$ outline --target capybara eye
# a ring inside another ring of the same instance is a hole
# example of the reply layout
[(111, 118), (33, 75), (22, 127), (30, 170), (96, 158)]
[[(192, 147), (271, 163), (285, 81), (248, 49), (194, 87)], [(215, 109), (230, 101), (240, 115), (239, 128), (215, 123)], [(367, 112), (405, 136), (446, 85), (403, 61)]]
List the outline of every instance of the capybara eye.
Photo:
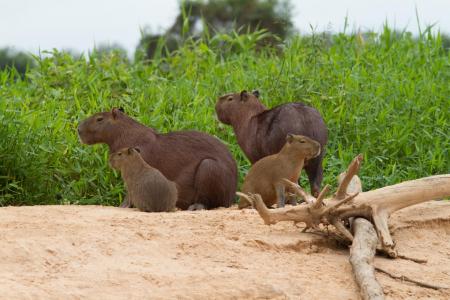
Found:
[(99, 117), (95, 120), (98, 122), (102, 121), (103, 119), (103, 117)]
[(233, 100), (233, 96), (232, 98), (231, 96), (227, 98), (228, 101), (232, 101)]
[(119, 156), (121, 156), (123, 154), (119, 152), (118, 155)]
[(301, 143), (305, 143), (307, 141), (303, 140), (298, 141)]

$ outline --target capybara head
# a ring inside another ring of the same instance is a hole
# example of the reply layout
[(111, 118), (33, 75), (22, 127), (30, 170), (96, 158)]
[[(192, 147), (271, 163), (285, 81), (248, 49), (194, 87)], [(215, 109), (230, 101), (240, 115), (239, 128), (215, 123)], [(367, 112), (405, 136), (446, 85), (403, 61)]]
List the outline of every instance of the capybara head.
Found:
[(140, 156), (140, 148), (130, 147), (128, 148), (123, 148), (116, 152), (111, 154), (109, 158), (109, 163), (111, 167), (117, 170), (121, 170), (124, 165), (131, 159), (135, 159)]
[(110, 136), (118, 133), (119, 132), (118, 128), (121, 127), (121, 117), (124, 116), (124, 110), (121, 108), (114, 108), (109, 112), (103, 112), (97, 113), (81, 122), (78, 127), (78, 134), (82, 143), (90, 145), (92, 144), (101, 143), (107, 142), (110, 138)]
[(220, 96), (216, 104), (215, 108), (219, 121), (225, 124), (230, 125), (233, 121), (233, 117), (244, 111), (258, 110), (258, 114), (262, 105), (258, 99), (259, 95), (259, 91), (255, 90), (251, 93), (249, 93), (244, 89), (241, 93), (233, 93)]
[(320, 155), (321, 150), (320, 143), (312, 139), (302, 135), (287, 134), (285, 147), (287, 147), (287, 150), (297, 153), (306, 159), (311, 159), (316, 157)]

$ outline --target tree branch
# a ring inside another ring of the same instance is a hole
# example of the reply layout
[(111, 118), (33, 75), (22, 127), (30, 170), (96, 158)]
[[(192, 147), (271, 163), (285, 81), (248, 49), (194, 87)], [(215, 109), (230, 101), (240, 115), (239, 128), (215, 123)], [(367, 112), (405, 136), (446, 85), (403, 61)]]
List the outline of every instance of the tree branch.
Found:
[(359, 287), (363, 299), (368, 299), (373, 300), (384, 299), (384, 294), (382, 288), (376, 279), (373, 265), (372, 264), (374, 256), (375, 256), (378, 239), (376, 232), (372, 224), (364, 218), (356, 218), (353, 223), (354, 235), (353, 243), (350, 249), (350, 261), (356, 281)]
[(340, 181), (335, 197), (336, 201), (344, 198), (347, 192), (347, 188), (349, 184), (355, 175), (358, 174), (363, 158), (362, 154), (360, 154), (354, 158), (351, 163), (348, 167), (346, 172), (341, 174), (339, 180)]

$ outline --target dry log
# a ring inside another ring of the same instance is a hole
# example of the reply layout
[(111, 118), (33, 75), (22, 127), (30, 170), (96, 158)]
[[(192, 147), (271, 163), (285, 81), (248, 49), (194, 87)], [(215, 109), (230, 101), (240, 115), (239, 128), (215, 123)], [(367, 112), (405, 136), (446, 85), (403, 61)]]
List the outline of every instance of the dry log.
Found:
[(384, 294), (382, 288), (376, 279), (373, 264), (373, 259), (375, 255), (378, 242), (378, 237), (373, 225), (368, 220), (361, 218), (356, 218), (352, 224), (354, 232), (354, 239), (350, 251), (350, 258), (349, 258), (357, 284), (360, 288), (360, 292), (363, 299), (368, 299), (372, 300), (379, 299), (384, 299)]
[[(373, 260), (376, 253), (378, 242), (378, 237), (373, 225), (371, 222), (363, 218), (356, 218), (350, 222), (354, 236), (353, 242), (350, 249), (350, 255), (349, 260), (351, 264), (356, 281), (359, 287), (362, 298), (371, 300), (380, 299), (384, 299), (384, 295), (382, 287), (376, 279), (373, 264)], [(358, 193), (362, 192), (362, 182), (356, 174), (359, 169), (362, 158), (362, 156), (358, 156), (350, 172), (341, 173), (338, 179), (339, 187), (335, 197), (340, 198), (344, 198), (349, 193)], [(344, 186), (347, 186), (346, 190), (339, 189)]]
[[(353, 241), (353, 236), (342, 223), (353, 217), (361, 217), (373, 221), (376, 231), (381, 242), (382, 250), (392, 257), (396, 257), (397, 253), (394, 248), (395, 244), (388, 229), (388, 218), (394, 212), (403, 208), (423, 202), (445, 198), (450, 196), (450, 174), (439, 175), (412, 180), (370, 191), (361, 193), (347, 194), (347, 189), (354, 175), (358, 172), (363, 157), (359, 154), (352, 162), (344, 175), (335, 195), (327, 199), (323, 199), (329, 186), (325, 187), (315, 201), (311, 201), (311, 195), (303, 196), (313, 203), (277, 209), (267, 209), (259, 195), (237, 193), (252, 203), (266, 224), (274, 224), (281, 221), (305, 222), (307, 227), (317, 228), (319, 224), (333, 224), (348, 240)], [(297, 184), (284, 180), (290, 187), (298, 190), (297, 194), (302, 195), (307, 194)]]

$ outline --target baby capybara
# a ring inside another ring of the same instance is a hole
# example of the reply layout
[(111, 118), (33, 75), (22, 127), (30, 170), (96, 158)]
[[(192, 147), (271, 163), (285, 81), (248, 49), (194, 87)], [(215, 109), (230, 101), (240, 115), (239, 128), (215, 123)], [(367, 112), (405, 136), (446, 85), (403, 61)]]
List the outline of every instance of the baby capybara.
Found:
[[(129, 117), (119, 109), (115, 108), (108, 112), (97, 113), (81, 122), (78, 127), (78, 133), (82, 142), (88, 144), (106, 143), (109, 147), (110, 153), (116, 152), (123, 148), (136, 147), (140, 149), (142, 158), (150, 165), (158, 170), (168, 179), (177, 183), (178, 195), (177, 206), (181, 209), (193, 209), (203, 207), (210, 209), (221, 206), (229, 207), (233, 200), (237, 185), (237, 168), (236, 163), (226, 146), (216, 138), (207, 134), (196, 131), (180, 131), (161, 134)], [(126, 202), (121, 206), (127, 206)]]
[(271, 109), (266, 108), (259, 99), (259, 92), (255, 91), (251, 93), (243, 91), (240, 93), (232, 93), (219, 97), (215, 107), (218, 118), (222, 123), (232, 126), (236, 136), (239, 145), (249, 160), (253, 163), (266, 156), (273, 154), (278, 153), (285, 143), (285, 138), (288, 133), (306, 136), (319, 142), (322, 150), (319, 156), (306, 162), (305, 169), (309, 179), (312, 194), (316, 196), (318, 195), (323, 177), (322, 162), (327, 141), (327, 128), (325, 123), (319, 112), (314, 108), (298, 102), (282, 104)]
[[(283, 181), (284, 178), (293, 182), (297, 182), (304, 164), (305, 160), (314, 158), (320, 155), (321, 147), (319, 143), (305, 136), (288, 134), (286, 138), (285, 144), (279, 153), (267, 156), (259, 160), (253, 164), (245, 178), (241, 189), (243, 193), (247, 193), (260, 194), (265, 204), (269, 207), (276, 203), (282, 208), (285, 204), (285, 185)], [(243, 208), (251, 205), (245, 199), (241, 197), (239, 204), (239, 208)], [(291, 202), (295, 205), (297, 203)]]
[(111, 154), (109, 160), (111, 167), (120, 171), (128, 192), (126, 197), (129, 207), (133, 206), (144, 212), (165, 212), (174, 211), (177, 199), (177, 191), (176, 184), (164, 177), (162, 173), (145, 162), (141, 156), (139, 148), (124, 148)]

